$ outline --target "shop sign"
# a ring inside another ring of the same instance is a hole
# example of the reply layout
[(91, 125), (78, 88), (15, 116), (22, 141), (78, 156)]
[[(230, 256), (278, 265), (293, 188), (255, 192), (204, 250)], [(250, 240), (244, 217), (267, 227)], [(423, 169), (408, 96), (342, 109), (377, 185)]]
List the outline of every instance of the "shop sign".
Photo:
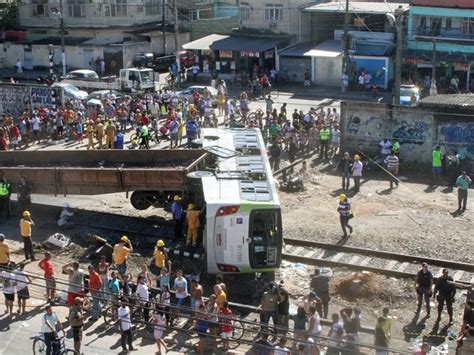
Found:
[(251, 57), (255, 57), (259, 58), (260, 57), (260, 53), (258, 52), (246, 51), (242, 51), (241, 50), (240, 55), (244, 57), (246, 56)]
[(469, 71), (469, 67), (470, 67), (469, 63), (455, 62), (454, 61), (453, 66), (455, 71)]
[(264, 53), (264, 57), (265, 59), (269, 59), (273, 58), (273, 50), (269, 50), (271, 51), (267, 51)]
[(233, 52), (231, 51), (220, 50), (219, 53), (220, 58), (233, 58)]

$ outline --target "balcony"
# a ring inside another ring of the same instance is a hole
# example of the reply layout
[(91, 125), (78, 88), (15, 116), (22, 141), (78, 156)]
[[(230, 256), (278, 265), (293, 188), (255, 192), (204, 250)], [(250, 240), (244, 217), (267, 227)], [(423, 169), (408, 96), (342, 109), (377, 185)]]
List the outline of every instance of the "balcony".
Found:
[(454, 42), (458, 43), (465, 42), (474, 42), (474, 33), (464, 33), (459, 29), (453, 29), (449, 30), (443, 29), (419, 28), (415, 32), (415, 40), (428, 41), (434, 39), (441, 42)]

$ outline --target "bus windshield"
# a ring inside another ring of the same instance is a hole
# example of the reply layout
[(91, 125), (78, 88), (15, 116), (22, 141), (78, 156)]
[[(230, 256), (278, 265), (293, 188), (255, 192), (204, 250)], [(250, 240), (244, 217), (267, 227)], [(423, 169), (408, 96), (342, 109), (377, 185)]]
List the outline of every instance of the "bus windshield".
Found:
[(256, 268), (260, 267), (273, 266), (278, 263), (280, 253), (282, 236), (281, 227), (281, 213), (280, 209), (262, 209), (252, 211), (250, 215), (250, 222), (249, 237), (251, 241), (250, 244), (250, 256), (251, 266)]

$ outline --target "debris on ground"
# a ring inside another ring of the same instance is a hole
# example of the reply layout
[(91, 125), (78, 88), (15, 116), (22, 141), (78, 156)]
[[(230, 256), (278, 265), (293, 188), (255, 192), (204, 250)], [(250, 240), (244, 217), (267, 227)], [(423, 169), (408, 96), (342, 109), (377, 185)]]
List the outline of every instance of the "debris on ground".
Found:
[(69, 238), (60, 233), (56, 233), (52, 235), (43, 243), (47, 246), (51, 246), (56, 247), (62, 249), (69, 245), (71, 242)]
[(349, 300), (355, 300), (361, 298), (371, 298), (374, 296), (379, 296), (382, 285), (376, 274), (364, 271), (345, 276), (342, 276), (333, 281), (334, 288), (337, 294)]
[(303, 183), (303, 179), (299, 176), (293, 175), (289, 175), (280, 185), (280, 189), (281, 191), (290, 192), (297, 192), (304, 191), (305, 188)]

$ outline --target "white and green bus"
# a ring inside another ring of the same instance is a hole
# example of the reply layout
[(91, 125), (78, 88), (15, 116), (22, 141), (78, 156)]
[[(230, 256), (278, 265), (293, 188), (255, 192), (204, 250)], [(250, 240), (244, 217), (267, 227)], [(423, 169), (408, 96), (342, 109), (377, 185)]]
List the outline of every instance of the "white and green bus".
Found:
[(194, 182), (195, 195), (204, 209), (203, 243), (206, 251), (207, 269), (208, 273), (222, 273), (229, 274), (270, 272), (279, 267), (281, 261), (282, 239), (282, 225), (280, 203), (268, 159), (266, 148), (260, 131), (255, 128), (208, 128), (201, 131), (202, 148), (215, 155), (217, 160), (213, 171), (192, 173), (187, 178)]

